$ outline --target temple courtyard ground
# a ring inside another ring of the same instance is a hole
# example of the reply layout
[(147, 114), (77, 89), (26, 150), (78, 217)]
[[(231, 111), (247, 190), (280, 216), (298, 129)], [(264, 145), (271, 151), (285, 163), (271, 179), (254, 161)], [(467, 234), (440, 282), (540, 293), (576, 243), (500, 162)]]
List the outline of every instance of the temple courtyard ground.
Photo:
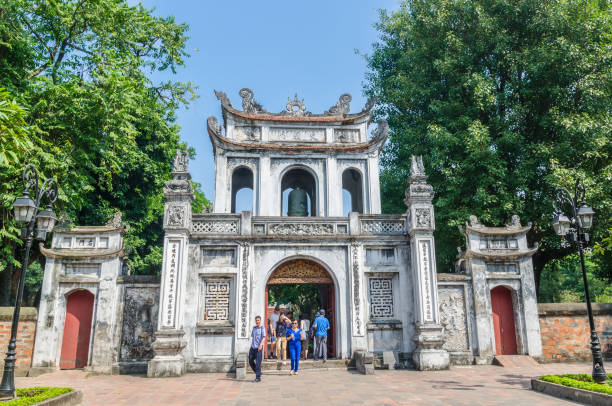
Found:
[(591, 373), (591, 363), (574, 364), (548, 364), (529, 367), (470, 366), (454, 367), (448, 371), (422, 372), (406, 370), (377, 371), (374, 376), (366, 376), (345, 369), (305, 370), (298, 376), (264, 374), (261, 384), (250, 382), (254, 375), (247, 375), (248, 381), (237, 381), (223, 374), (188, 374), (179, 378), (148, 378), (141, 376), (126, 376), (90, 375), (82, 371), (61, 371), (32, 378), (17, 378), (17, 387), (46, 386), (69, 386), (83, 391), (83, 405), (91, 406), (98, 405), (276, 405), (284, 404), (339, 405), (488, 405), (535, 406), (576, 404), (529, 390), (530, 378), (553, 373)]

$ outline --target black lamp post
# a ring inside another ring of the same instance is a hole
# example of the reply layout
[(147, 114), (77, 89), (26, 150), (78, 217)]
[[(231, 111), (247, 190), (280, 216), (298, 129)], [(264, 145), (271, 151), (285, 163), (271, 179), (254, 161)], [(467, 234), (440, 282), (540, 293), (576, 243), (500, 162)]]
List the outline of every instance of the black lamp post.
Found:
[[(568, 189), (562, 188), (556, 190), (556, 197), (553, 205), (555, 209), (555, 216), (552, 222), (552, 225), (556, 233), (560, 236), (565, 236), (567, 240), (571, 243), (575, 242), (579, 251), (590, 329), (591, 347), (593, 363), (593, 369), (592, 376), (594, 381), (601, 384), (605, 383), (607, 378), (604, 367), (600, 343), (595, 329), (587, 279), (583, 249), (583, 245), (589, 241), (589, 235), (587, 232), (592, 226), (594, 212), (592, 208), (586, 205), (584, 198), (585, 194), (585, 190), (579, 178), (575, 185), (573, 198)], [(571, 213), (569, 218), (562, 212), (561, 207), (565, 205), (571, 207)]]
[[(0, 399), (10, 399), (15, 397), (14, 373), (16, 360), (16, 340), (21, 304), (23, 294), (26, 272), (29, 260), (31, 247), (34, 239), (45, 241), (47, 232), (52, 231), (57, 219), (52, 207), (57, 197), (58, 191), (58, 183), (53, 179), (47, 179), (39, 190), (38, 183), (38, 173), (33, 165), (26, 165), (23, 171), (24, 192), (22, 197), (16, 199), (13, 205), (16, 222), (26, 223), (22, 231), (21, 237), (25, 244), (24, 254), (12, 322), (11, 333), (7, 355), (5, 360), (2, 381), (0, 385)], [(47, 208), (42, 210), (38, 211), (43, 197), (47, 202)], [(30, 192), (34, 192), (35, 200), (30, 197)]]

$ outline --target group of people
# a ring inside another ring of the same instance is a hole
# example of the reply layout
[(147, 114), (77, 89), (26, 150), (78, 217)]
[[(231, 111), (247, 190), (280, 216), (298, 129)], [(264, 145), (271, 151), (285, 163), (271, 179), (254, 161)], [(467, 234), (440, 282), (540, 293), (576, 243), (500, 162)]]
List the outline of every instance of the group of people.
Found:
[[(291, 362), (290, 375), (297, 375), (298, 371), (300, 358), (308, 359), (309, 342), (313, 339), (313, 357), (316, 362), (321, 357), (325, 363), (327, 359), (327, 334), (331, 327), (329, 321), (325, 316), (325, 310), (323, 309), (316, 313), (312, 326), (309, 319), (303, 316), (299, 319), (292, 320), (292, 312), (286, 313), (280, 311), (280, 307), (277, 305), (267, 321), (267, 330), (263, 327), (260, 315), (255, 318), (256, 325), (253, 329), (251, 336), (252, 340), (249, 356), (249, 363), (256, 375), (255, 382), (259, 382), (261, 378), (261, 364), (263, 357), (263, 350), (267, 341), (270, 346), (268, 358), (275, 358), (280, 362), (286, 363), (288, 348)], [(265, 340), (268, 335), (270, 340)]]

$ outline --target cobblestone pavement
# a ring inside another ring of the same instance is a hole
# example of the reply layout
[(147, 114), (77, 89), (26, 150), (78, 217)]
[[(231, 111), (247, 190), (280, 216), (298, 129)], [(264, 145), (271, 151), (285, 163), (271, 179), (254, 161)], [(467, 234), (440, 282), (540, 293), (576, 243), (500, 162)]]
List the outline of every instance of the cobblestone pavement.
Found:
[(237, 381), (223, 374), (188, 374), (179, 378), (149, 378), (138, 376), (93, 376), (81, 371), (61, 371), (33, 378), (17, 378), (17, 387), (40, 386), (70, 386), (84, 391), (83, 406), (101, 405), (260, 405), (289, 404), (340, 405), (344, 404), (375, 405), (500, 405), (522, 406), (570, 405), (576, 404), (529, 390), (529, 382), (531, 377), (552, 373), (591, 373), (591, 364), (575, 364), (549, 364), (526, 368), (504, 368), (492, 365), (455, 367), (448, 371), (425, 372), (409, 371), (377, 371), (372, 377), (341, 369), (333, 370), (304, 370), (299, 376), (279, 375), (263, 375), (261, 384), (248, 381)]

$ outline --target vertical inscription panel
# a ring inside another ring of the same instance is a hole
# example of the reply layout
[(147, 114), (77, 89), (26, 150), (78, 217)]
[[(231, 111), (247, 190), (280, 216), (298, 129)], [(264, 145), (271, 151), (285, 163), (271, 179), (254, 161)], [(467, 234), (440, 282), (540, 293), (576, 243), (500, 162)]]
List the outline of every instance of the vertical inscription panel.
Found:
[(431, 274), (432, 269), (431, 252), (431, 243), (427, 240), (422, 240), (418, 242), (418, 253), (420, 265), (421, 295), (422, 300), (423, 318), (424, 322), (434, 322), (433, 305), (433, 298)]
[(165, 277), (164, 283), (165, 287), (164, 294), (162, 312), (162, 327), (176, 328), (176, 308), (178, 285), (180, 278), (181, 266), (182, 244), (182, 240), (169, 240), (167, 248), (168, 252), (165, 266), (167, 271)]

